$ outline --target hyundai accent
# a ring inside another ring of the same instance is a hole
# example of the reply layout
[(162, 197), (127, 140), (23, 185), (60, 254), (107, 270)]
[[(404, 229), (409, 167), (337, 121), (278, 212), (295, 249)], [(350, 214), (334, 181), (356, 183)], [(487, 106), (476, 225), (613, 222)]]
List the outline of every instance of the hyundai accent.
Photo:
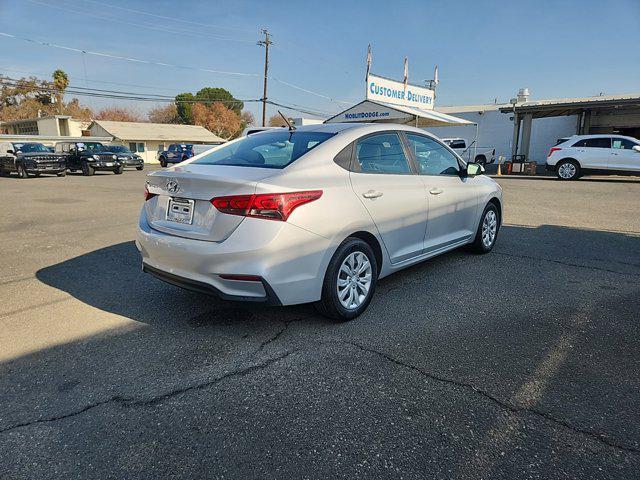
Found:
[(232, 141), (170, 168), (148, 174), (145, 190), (145, 199), (140, 218), (137, 245), (141, 253), (143, 270), (169, 283), (226, 299), (289, 305), (314, 302), (322, 314), (335, 319), (346, 320), (359, 316), (370, 304), (378, 280), (408, 266), (467, 244), (477, 253), (491, 252), (501, 225), (502, 191), (496, 181), (484, 175), (481, 165), (467, 163), (435, 137), (418, 128), (388, 124), (326, 124), (264, 131)]

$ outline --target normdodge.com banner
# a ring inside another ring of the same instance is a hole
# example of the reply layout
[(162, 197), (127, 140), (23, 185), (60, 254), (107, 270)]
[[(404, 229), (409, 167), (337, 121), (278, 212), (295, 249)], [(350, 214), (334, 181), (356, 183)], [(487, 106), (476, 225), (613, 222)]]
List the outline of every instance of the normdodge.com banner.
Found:
[(381, 101), (387, 103), (412, 107), (427, 110), (433, 109), (434, 94), (433, 90), (423, 87), (407, 84), (406, 89), (404, 83), (391, 80), (371, 74), (367, 76), (366, 97), (368, 100)]

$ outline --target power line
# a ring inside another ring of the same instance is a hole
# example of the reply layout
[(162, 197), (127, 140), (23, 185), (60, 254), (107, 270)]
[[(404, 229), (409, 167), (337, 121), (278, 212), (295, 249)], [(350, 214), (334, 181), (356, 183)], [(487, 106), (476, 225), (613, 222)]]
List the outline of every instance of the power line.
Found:
[(255, 73), (250, 73), (218, 70), (195, 67), (168, 63), (141, 59), (132, 57), (128, 57), (101, 52), (86, 50), (53, 43), (49, 42), (36, 40), (11, 34), (4, 32), (0, 32), (0, 36), (16, 39), (31, 43), (38, 44), (43, 46), (55, 48), (107, 58), (117, 59), (136, 63), (154, 65), (173, 68), (179, 68), (210, 73), (228, 75), (256, 77), (260, 77), (260, 75)]
[[(202, 68), (141, 59), (133, 57), (128, 57), (101, 52), (91, 51), (48, 42), (15, 35), (4, 32), (0, 32), (0, 36), (16, 39), (43, 46), (92, 55), (100, 57), (117, 59), (135, 63), (153, 65), (174, 68), (179, 68), (208, 73), (252, 77), (261, 77), (262, 75), (256, 73), (252, 73), (225, 71)], [(332, 102), (350, 105), (354, 102), (343, 100), (337, 100), (328, 96), (285, 81), (274, 77), (268, 77), (269, 79), (290, 87), (318, 97), (323, 98)]]
[(240, 31), (250, 33), (254, 32), (253, 30), (243, 29), (237, 27), (233, 27), (195, 22), (172, 16), (165, 16), (134, 9), (127, 8), (107, 3), (90, 0), (85, 0), (84, 1), (98, 5), (101, 7), (107, 7), (140, 14), (162, 19), (181, 22), (187, 24), (212, 28), (227, 29), (225, 30)]
[(194, 38), (200, 38), (207, 37), (212, 39), (245, 43), (253, 43), (253, 40), (231, 38), (205, 32), (194, 33), (183, 30), (176, 30), (169, 27), (158, 27), (154, 25), (145, 23), (137, 22), (136, 23), (117, 18), (97, 14), (90, 12), (77, 10), (58, 5), (54, 5), (37, 0), (26, 0), (32, 3), (51, 8), (99, 19), (136, 27), (140, 29), (140, 27), (162, 32), (188, 36)]

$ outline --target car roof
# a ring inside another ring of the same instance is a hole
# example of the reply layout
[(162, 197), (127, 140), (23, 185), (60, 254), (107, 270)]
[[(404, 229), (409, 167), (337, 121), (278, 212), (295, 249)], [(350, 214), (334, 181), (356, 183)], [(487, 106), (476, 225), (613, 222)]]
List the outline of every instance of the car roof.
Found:
[(592, 138), (610, 138), (614, 137), (619, 138), (630, 139), (628, 140), (639, 141), (636, 138), (619, 134), (612, 133), (610, 134), (600, 134), (578, 135), (574, 135), (570, 137), (560, 137), (565, 138), (573, 140), (587, 139)]

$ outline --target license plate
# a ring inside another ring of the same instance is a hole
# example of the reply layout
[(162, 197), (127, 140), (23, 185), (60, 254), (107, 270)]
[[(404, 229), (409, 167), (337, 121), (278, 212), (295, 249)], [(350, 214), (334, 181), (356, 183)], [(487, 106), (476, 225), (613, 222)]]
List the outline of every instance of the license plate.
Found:
[(166, 216), (166, 220), (183, 224), (192, 224), (194, 208), (194, 200), (183, 199), (179, 198), (170, 198), (168, 204)]
[(114, 165), (114, 163), (112, 162), (107, 162), (106, 161), (105, 166), (109, 167)]

